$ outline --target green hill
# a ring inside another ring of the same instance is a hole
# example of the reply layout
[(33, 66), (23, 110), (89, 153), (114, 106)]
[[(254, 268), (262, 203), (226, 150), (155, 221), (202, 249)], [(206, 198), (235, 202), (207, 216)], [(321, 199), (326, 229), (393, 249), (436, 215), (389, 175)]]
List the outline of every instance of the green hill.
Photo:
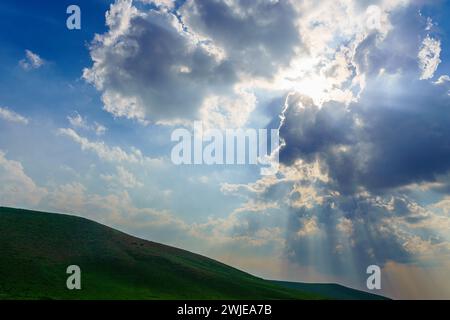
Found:
[[(0, 299), (311, 299), (334, 298), (325, 292), (297, 287), (287, 288), (277, 283), (258, 278), (208, 258), (186, 251), (133, 237), (119, 231), (80, 217), (0, 207)], [(66, 285), (66, 268), (70, 265), (79, 265), (82, 273), (82, 290), (67, 290)]]

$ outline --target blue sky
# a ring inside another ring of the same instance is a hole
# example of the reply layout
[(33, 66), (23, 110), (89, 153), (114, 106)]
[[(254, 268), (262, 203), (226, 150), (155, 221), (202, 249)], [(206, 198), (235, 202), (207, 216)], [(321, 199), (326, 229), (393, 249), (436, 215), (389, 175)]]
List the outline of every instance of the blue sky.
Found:
[[(66, 9), (73, 1), (2, 1), (0, 12), (0, 205), (72, 213), (93, 219), (139, 236), (198, 252), (267, 278), (302, 281), (337, 282), (365, 290), (366, 266), (376, 264), (383, 268), (383, 293), (398, 298), (450, 297), (450, 284), (444, 275), (450, 270), (450, 146), (450, 95), (448, 1), (383, 0), (338, 2), (332, 1), (198, 1), (78, 1), (76, 2), (81, 9), (81, 30), (66, 29)], [(173, 165), (170, 158), (172, 130), (182, 127), (191, 129), (194, 121), (201, 121), (209, 128), (278, 128), (282, 117), (280, 135), (286, 144), (280, 153), (280, 171), (275, 176), (261, 176), (258, 167), (249, 165)]]

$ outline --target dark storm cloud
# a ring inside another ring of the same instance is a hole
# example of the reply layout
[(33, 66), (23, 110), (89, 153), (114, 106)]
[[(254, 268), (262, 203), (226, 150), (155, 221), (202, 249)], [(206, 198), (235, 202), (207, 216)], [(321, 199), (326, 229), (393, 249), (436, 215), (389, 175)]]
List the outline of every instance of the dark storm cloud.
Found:
[(331, 103), (327, 104), (322, 108), (317, 107), (310, 98), (300, 95), (289, 96), (290, 107), (285, 114), (286, 119), (284, 126), (281, 127), (280, 134), (285, 140), (287, 145), (283, 150), (280, 156), (280, 160), (285, 164), (289, 164), (293, 162), (298, 158), (309, 160), (314, 160), (321, 154), (330, 152), (330, 148), (340, 145), (347, 145), (355, 142), (354, 131), (354, 122), (351, 114), (343, 105)]
[(376, 97), (369, 92), (368, 99), (361, 100), (359, 113), (366, 123), (364, 130), (368, 141), (372, 146), (372, 152), (365, 171), (361, 173), (361, 179), (366, 181), (366, 185), (371, 188), (378, 188), (395, 187), (415, 182), (434, 181), (436, 175), (448, 172), (450, 168), (450, 98), (445, 88), (435, 86), (429, 83), (410, 82), (408, 86), (408, 91), (405, 96), (402, 95), (377, 102)]
[[(366, 276), (365, 268), (372, 264), (383, 266), (386, 262), (411, 263), (425, 252), (433, 256), (433, 250), (445, 248), (446, 240), (433, 229), (433, 214), (416, 204), (400, 187), (423, 182), (444, 181), (450, 172), (450, 100), (448, 84), (438, 85), (428, 81), (413, 80), (413, 74), (381, 77), (368, 82), (366, 90), (359, 101), (347, 107), (337, 104), (325, 104), (321, 109), (311, 103), (302, 103), (299, 108), (298, 102), (305, 99), (293, 99), (281, 135), (286, 140), (286, 146), (281, 155), (281, 160), (289, 166), (299, 159), (311, 163), (317, 160), (328, 170), (329, 182), (314, 183), (316, 191), (322, 198), (312, 207), (290, 208), (289, 227), (286, 243), (288, 256), (291, 260), (302, 265), (311, 265), (325, 273), (345, 276), (350, 274), (362, 284)], [(308, 230), (312, 218), (317, 230), (301, 236), (304, 229)], [(350, 231), (339, 230), (343, 219), (351, 226)], [(441, 185), (440, 192), (448, 193)]]
[(409, 77), (403, 77), (399, 82), (403, 85), (407, 84), (408, 88), (402, 88), (401, 92), (393, 93), (379, 91), (380, 82), (373, 83), (375, 90), (368, 88), (359, 101), (348, 108), (334, 104), (326, 104), (320, 109), (312, 104), (303, 104), (300, 109), (294, 100), (285, 124), (280, 133), (286, 142), (286, 147), (282, 151), (280, 159), (286, 164), (290, 164), (297, 158), (310, 161), (320, 158), (328, 168), (330, 176), (334, 178), (340, 190), (346, 193), (355, 191), (359, 185), (371, 190), (376, 191), (403, 186), (411, 183), (430, 182), (435, 180), (437, 175), (444, 174), (450, 170), (450, 101), (447, 88), (423, 81), (411, 81)]
[[(316, 187), (320, 195), (325, 196), (312, 207), (291, 208), (287, 246), (290, 259), (303, 265), (311, 265), (327, 273), (342, 275), (351, 274), (356, 278), (365, 279), (365, 269), (368, 265), (375, 264), (382, 266), (389, 261), (409, 264), (425, 251), (431, 254), (431, 246), (438, 246), (446, 242), (432, 228), (418, 227), (419, 224), (428, 225), (430, 214), (398, 191), (402, 187), (415, 183), (432, 182), (450, 172), (450, 102), (448, 82), (439, 84), (421, 80), (417, 60), (417, 53), (420, 48), (420, 28), (411, 23), (418, 17), (407, 20), (401, 15), (394, 18), (397, 28), (382, 42), (375, 33), (371, 35), (356, 48), (355, 62), (359, 71), (366, 75), (366, 85), (358, 101), (347, 106), (337, 103), (326, 103), (320, 108), (301, 96), (292, 97), (281, 134), (287, 144), (279, 159), (289, 166), (299, 159), (309, 162), (318, 161), (325, 167), (331, 180)], [(312, 218), (315, 228), (310, 229)]]
[(390, 188), (400, 187), (412, 183), (434, 181), (437, 175), (442, 175), (450, 170), (450, 98), (448, 94), (448, 82), (437, 84), (430, 81), (420, 81), (421, 71), (419, 67), (418, 54), (423, 41), (430, 32), (425, 30), (426, 18), (420, 15), (414, 7), (391, 12), (390, 19), (393, 29), (384, 37), (375, 32), (367, 36), (355, 49), (354, 62), (359, 72), (366, 76), (365, 88), (357, 102), (352, 103), (348, 106), (336, 103), (327, 103), (320, 109), (305, 98), (292, 98), (286, 116), (286, 122), (280, 133), (287, 145), (281, 154), (281, 160), (288, 164), (294, 162), (298, 157), (309, 161), (319, 159), (325, 164), (339, 191), (348, 194), (355, 192), (361, 186), (373, 192), (383, 192)]

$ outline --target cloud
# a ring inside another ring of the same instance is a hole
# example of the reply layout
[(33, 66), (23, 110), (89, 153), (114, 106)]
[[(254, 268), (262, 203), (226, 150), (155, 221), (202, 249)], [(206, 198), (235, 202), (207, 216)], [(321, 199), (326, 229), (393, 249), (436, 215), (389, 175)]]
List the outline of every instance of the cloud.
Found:
[(448, 214), (450, 215), (450, 196), (447, 196), (437, 202), (432, 204), (430, 208), (442, 210), (443, 213)]
[(70, 124), (73, 128), (96, 132), (94, 133), (99, 136), (103, 135), (107, 131), (106, 127), (96, 122), (92, 123), (94, 124), (89, 124), (87, 119), (83, 117), (77, 112), (76, 111), (71, 115), (67, 117), (67, 118)]
[(9, 109), (4, 107), (0, 107), (0, 118), (7, 121), (14, 122), (26, 125), (29, 123), (29, 119)]
[(440, 57), (441, 49), (441, 45), (440, 41), (429, 36), (428, 36), (422, 41), (422, 46), (419, 52), (418, 56), (419, 62), (419, 66), (422, 72), (420, 79), (424, 79), (424, 80), (432, 78), (439, 65), (441, 61)]
[(354, 227), (353, 228), (353, 223), (351, 219), (343, 217), (341, 218), (340, 218), (338, 223), (336, 226), (337, 230), (348, 236), (352, 236)]
[(296, 94), (287, 97), (288, 108), (284, 114), (285, 120), (280, 132), (280, 136), (284, 139), (286, 146), (282, 151), (280, 155), (280, 160), (285, 163), (291, 163), (300, 157), (304, 160), (314, 161), (318, 155), (332, 148), (351, 144), (354, 139), (351, 129), (355, 126), (352, 114), (348, 112), (345, 105), (332, 103), (326, 104), (322, 107), (315, 105), (312, 99), (304, 95)]
[[(443, 208), (449, 203), (445, 197), (430, 207), (424, 201), (432, 191), (436, 197), (448, 191), (450, 167), (449, 129), (450, 109), (449, 85), (445, 76), (434, 82), (423, 79), (424, 69), (430, 75), (435, 73), (439, 58), (435, 38), (431, 55), (420, 53), (427, 42), (426, 20), (417, 13), (417, 6), (408, 6), (406, 1), (378, 3), (381, 16), (379, 26), (369, 29), (363, 18), (367, 15), (366, 6), (351, 2), (318, 4), (306, 1), (300, 26), (303, 30), (302, 39), (312, 56), (318, 58), (302, 65), (300, 60), (294, 69), (299, 75), (290, 79), (287, 88), (291, 89), (286, 98), (281, 114), (274, 117), (272, 123), (281, 123), (280, 134), (285, 144), (280, 154), (280, 171), (276, 177), (264, 177), (249, 184), (222, 184), (222, 190), (225, 194), (266, 202), (276, 199), (280, 205), (279, 210), (287, 215), (285, 245), (285, 253), (288, 260), (301, 266), (311, 267), (321, 273), (335, 276), (361, 288), (365, 283), (365, 270), (370, 263), (385, 266), (391, 263), (423, 266), (432, 264), (439, 260), (450, 261), (450, 240), (443, 230), (447, 227), (450, 219)], [(326, 5), (341, 7), (334, 16), (326, 15)], [(331, 87), (350, 92), (349, 98), (342, 99)], [(419, 71), (417, 64), (418, 56), (430, 58)], [(265, 217), (254, 218), (253, 226), (267, 222)], [(352, 20), (340, 11), (352, 12)], [(308, 87), (308, 80), (314, 84)]]
[(447, 75), (443, 75), (439, 77), (438, 80), (437, 80), (433, 83), (437, 85), (442, 85), (447, 83), (450, 82), (450, 77)]
[(0, 150), (0, 205), (4, 206), (27, 207), (37, 205), (47, 193), (47, 190), (36, 185), (34, 181), (24, 172), (24, 169), (21, 163), (17, 161), (7, 159), (4, 151)]
[(174, 122), (197, 117), (201, 105), (205, 96), (233, 90), (232, 86), (237, 77), (230, 63), (222, 59), (211, 47), (195, 38), (193, 34), (185, 31), (182, 22), (171, 12), (150, 9), (141, 11), (131, 5), (131, 1), (117, 1), (111, 8), (107, 16), (108, 33), (97, 36), (91, 47), (91, 56), (94, 62), (92, 68), (84, 70), (84, 77), (101, 91), (105, 109), (116, 116), (145, 121), (150, 120), (154, 122)]
[(188, 0), (180, 9), (184, 24), (189, 28), (195, 31), (198, 36), (210, 41), (223, 50), (227, 60), (232, 61), (238, 68), (239, 72), (244, 72), (247, 76), (266, 77), (271, 77), (283, 66), (287, 66), (301, 45), (300, 35), (296, 26), (297, 14), (293, 4), (289, 1), (273, 1), (269, 0), (257, 1), (244, 1), (240, 0), (224, 1), (213, 0), (209, 1), (199, 0)]
[(149, 4), (153, 4), (159, 7), (163, 7), (172, 8), (175, 6), (176, 0), (137, 0), (143, 3)]
[(132, 147), (130, 152), (126, 152), (121, 148), (117, 146), (109, 147), (105, 142), (101, 141), (91, 141), (88, 139), (79, 135), (77, 132), (70, 128), (62, 128), (58, 130), (58, 134), (71, 138), (72, 140), (80, 145), (82, 150), (86, 150), (90, 151), (94, 153), (101, 159), (105, 161), (116, 163), (146, 164), (160, 164), (162, 160), (154, 159), (150, 158), (143, 155), (141, 151), (133, 147)]
[(122, 166), (118, 166), (116, 169), (117, 171), (115, 175), (100, 175), (100, 178), (108, 182), (118, 184), (118, 185), (128, 189), (138, 188), (143, 186), (143, 183), (139, 181), (138, 180), (131, 172), (127, 170)]
[(96, 122), (94, 122), (94, 124), (92, 128), (98, 136), (104, 135), (107, 130), (107, 128), (103, 125)]
[[(310, 267), (325, 275), (338, 277), (349, 285), (362, 287), (365, 282), (365, 268), (371, 264), (385, 265), (390, 262), (406, 264), (416, 263), (425, 265), (432, 263), (438, 257), (450, 256), (450, 243), (445, 231), (449, 221), (448, 217), (432, 212), (401, 192), (390, 192), (382, 196), (365, 191), (347, 195), (341, 194), (331, 178), (324, 176), (326, 174), (317, 162), (310, 164), (297, 162), (288, 166), (282, 165), (278, 179), (270, 180), (265, 177), (250, 185), (224, 185), (222, 191), (242, 196), (261, 204), (275, 198), (279, 204), (269, 210), (275, 210), (273, 216), (286, 216), (287, 220), (281, 224), (287, 227), (284, 241), (280, 239), (280, 245), (276, 248), (283, 248), (286, 260), (304, 267)], [(244, 231), (252, 238), (256, 229), (275, 227), (270, 214), (261, 214), (268, 211), (263, 210), (247, 221), (248, 210), (244, 216), (235, 212), (233, 225), (253, 226), (239, 229)], [(438, 210), (445, 205), (445, 199), (435, 205)], [(258, 208), (267, 208), (259, 204)]]
[(25, 49), (25, 58), (19, 61), (19, 64), (24, 70), (29, 71), (27, 70), (37, 69), (41, 67), (45, 64), (45, 61), (37, 54), (27, 49), (26, 51)]
[[(310, 162), (318, 160), (327, 168), (330, 177), (338, 184), (340, 193), (356, 192), (359, 187), (380, 191), (405, 186), (412, 183), (433, 182), (439, 174), (444, 174), (450, 170), (450, 155), (447, 142), (450, 132), (446, 124), (450, 119), (449, 109), (446, 107), (450, 102), (446, 87), (437, 87), (430, 83), (423, 84), (417, 80), (412, 81), (406, 76), (395, 80), (388, 77), (373, 81), (362, 95), (360, 101), (347, 107), (337, 104), (327, 104), (320, 108), (313, 104), (302, 103), (300, 98), (290, 100), (290, 108), (286, 113), (286, 121), (280, 132), (287, 145), (280, 154), (280, 160), (288, 165), (300, 158)], [(386, 99), (379, 100), (381, 89), (388, 90), (394, 86), (400, 86), (409, 81), (409, 90), (386, 93)]]
[(75, 112), (72, 116), (68, 116), (67, 118), (72, 127), (77, 128), (89, 129), (88, 128), (87, 121), (77, 112)]
[(433, 215), (425, 209), (403, 196), (391, 196), (383, 198), (367, 194), (360, 194), (353, 196), (328, 198), (323, 204), (318, 204), (311, 210), (305, 208), (293, 209), (288, 228), (287, 250), (289, 259), (305, 266), (315, 266), (319, 271), (337, 275), (348, 276), (358, 283), (363, 283), (365, 274), (361, 271), (371, 264), (383, 266), (390, 261), (407, 264), (411, 263), (426, 264), (433, 263), (437, 257), (449, 257), (450, 251), (450, 243), (444, 238), (437, 235), (431, 223)]
[(320, 228), (318, 226), (316, 217), (308, 217), (310, 218), (305, 218), (301, 219), (301, 225), (296, 233), (299, 238), (301, 238), (309, 236), (313, 236), (319, 233), (320, 232)]
[(272, 220), (276, 214), (278, 205), (276, 202), (262, 202), (250, 200), (234, 210), (227, 217), (210, 217), (207, 222), (194, 224), (192, 231), (198, 238), (210, 241), (210, 249), (217, 248), (223, 249), (228, 248), (235, 252), (249, 250), (255, 250), (268, 253), (275, 254), (282, 252), (284, 245), (282, 226), (269, 223), (264, 220)]
[(353, 79), (364, 79), (363, 89), (351, 102), (326, 101), (321, 104), (301, 92), (289, 95), (286, 101), (287, 107), (282, 115), (285, 119), (280, 133), (286, 144), (280, 155), (280, 160), (288, 165), (294, 163), (299, 159), (309, 162), (319, 161), (341, 193), (355, 193), (364, 188), (374, 192), (386, 192), (391, 188), (398, 188), (413, 183), (434, 182), (437, 176), (444, 174), (450, 169), (450, 155), (447, 142), (450, 132), (445, 124), (449, 121), (450, 114), (447, 106), (450, 102), (448, 94), (449, 88), (443, 76), (437, 82), (421, 81), (423, 74), (417, 72), (417, 57), (423, 49), (417, 41), (417, 37), (423, 37), (423, 42), (436, 49), (439, 42), (424, 34), (426, 21), (411, 7), (389, 12), (389, 32), (380, 38), (379, 33), (367, 33), (364, 40), (357, 42), (350, 60), (356, 71), (352, 75)]
[(238, 125), (243, 126), (254, 109), (256, 101), (253, 89), (248, 87), (251, 77), (272, 78), (279, 68), (288, 66), (300, 43), (299, 34), (295, 24), (296, 14), (290, 2), (206, 1), (187, 1), (175, 12), (164, 7), (144, 6), (133, 6), (132, 1), (118, 0), (110, 8), (107, 15), (108, 32), (96, 36), (89, 49), (94, 65), (84, 70), (84, 78), (101, 92), (104, 109), (116, 116), (137, 120), (143, 123), (177, 124), (202, 118), (216, 126)]

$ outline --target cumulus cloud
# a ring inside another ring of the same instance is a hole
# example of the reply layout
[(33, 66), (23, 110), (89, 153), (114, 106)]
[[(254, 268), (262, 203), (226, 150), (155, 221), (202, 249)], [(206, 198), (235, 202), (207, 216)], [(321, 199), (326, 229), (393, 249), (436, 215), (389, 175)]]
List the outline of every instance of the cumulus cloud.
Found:
[(138, 120), (145, 124), (152, 122), (166, 124), (180, 123), (196, 119), (212, 120), (214, 125), (244, 125), (256, 105), (252, 89), (247, 86), (252, 77), (272, 78), (279, 68), (288, 66), (301, 43), (296, 24), (296, 12), (290, 2), (272, 1), (253, 2), (243, 1), (205, 1), (197, 0), (184, 2), (177, 12), (167, 10), (167, 6), (134, 6), (131, 1), (119, 0), (112, 5), (107, 15), (108, 32), (96, 36), (90, 49), (93, 66), (84, 70), (84, 78), (101, 92), (104, 108), (115, 116)]
[(92, 68), (84, 70), (84, 77), (96, 86), (102, 93), (105, 109), (115, 115), (143, 121), (150, 120), (156, 122), (175, 122), (196, 117), (205, 96), (233, 90), (232, 86), (236, 78), (235, 72), (229, 62), (220, 58), (210, 45), (200, 41), (192, 34), (186, 31), (181, 21), (171, 12), (150, 9), (141, 11), (134, 7), (130, 1), (117, 1), (111, 8), (107, 16), (108, 33), (97, 36), (91, 47), (91, 56), (94, 62)]
[(4, 107), (0, 107), (0, 118), (7, 121), (18, 123), (26, 125), (29, 123), (29, 119), (13, 111), (8, 108)]
[(43, 66), (45, 62), (38, 54), (34, 53), (30, 50), (26, 49), (28, 50), (25, 50), (25, 58), (19, 61), (19, 64), (23, 69), (29, 71), (27, 70), (37, 69)]
[[(404, 46), (396, 45), (402, 37), (411, 36), (412, 32), (392, 36), (393, 24), (408, 23), (396, 10), (407, 5), (408, 1), (374, 1), (364, 6), (360, 2), (310, 1), (295, 2), (266, 0), (252, 2), (240, 0), (224, 1), (189, 0), (175, 7), (151, 1), (155, 6), (134, 6), (130, 0), (119, 0), (110, 7), (107, 16), (108, 32), (95, 37), (90, 50), (93, 66), (84, 70), (84, 78), (91, 83), (101, 92), (105, 109), (116, 116), (139, 120), (146, 125), (150, 122), (171, 124), (201, 119), (214, 126), (244, 126), (257, 104), (256, 92), (261, 89), (273, 94), (282, 90), (294, 90), (311, 97), (318, 106), (327, 101), (351, 102), (355, 100), (365, 84), (364, 74), (381, 71), (380, 62), (385, 62), (384, 68), (395, 72), (405, 64), (417, 63), (417, 54), (413, 58), (410, 52), (417, 52), (418, 44), (408, 38)], [(416, 29), (417, 24), (411, 23), (407, 27)]]

